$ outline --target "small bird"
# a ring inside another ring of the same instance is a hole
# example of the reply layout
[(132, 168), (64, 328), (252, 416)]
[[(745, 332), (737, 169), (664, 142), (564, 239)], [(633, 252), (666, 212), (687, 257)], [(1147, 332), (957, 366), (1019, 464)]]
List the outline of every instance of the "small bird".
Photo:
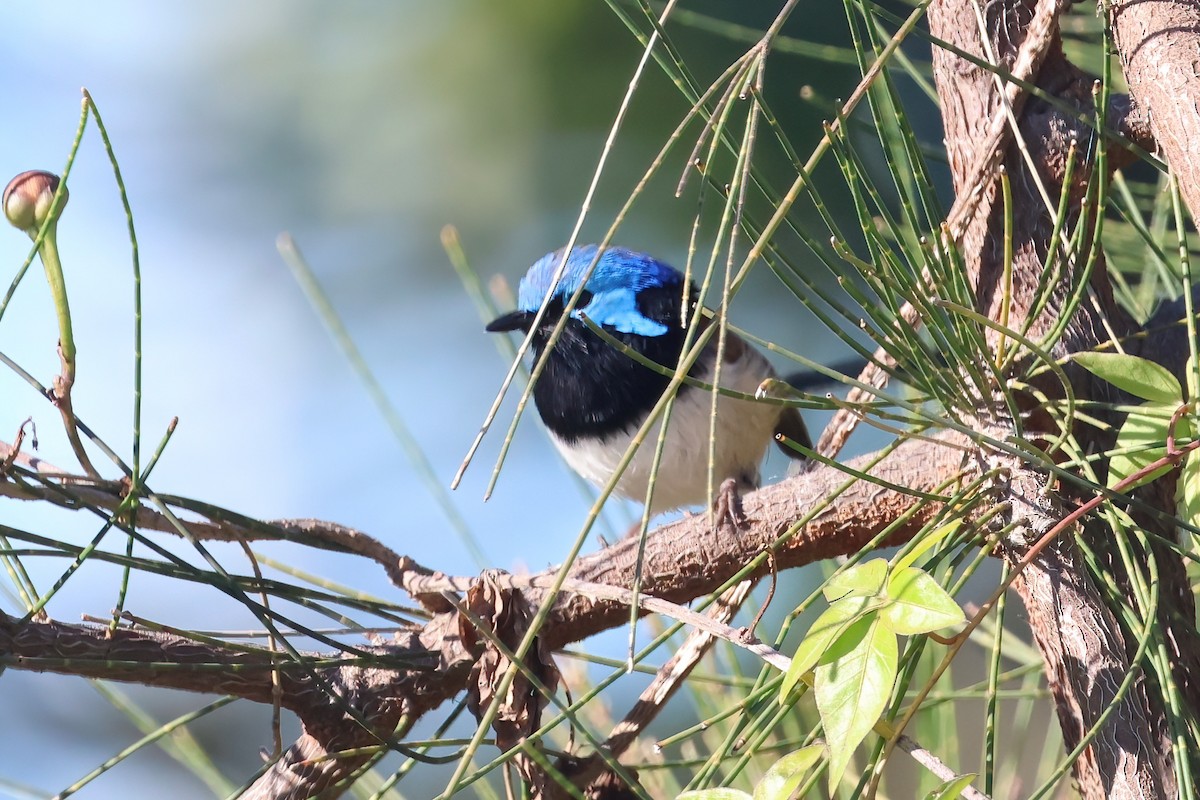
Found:
[[(678, 364), (698, 296), (697, 288), (674, 268), (645, 254), (621, 247), (576, 246), (566, 257), (565, 269), (531, 342), (540, 358), (553, 329), (594, 261), (595, 266), (533, 390), (534, 402), (558, 450), (577, 474), (602, 487), (611, 479), (631, 440), (667, 388), (670, 378), (633, 360), (586, 326), (582, 316), (653, 362), (673, 370)], [(713, 483), (709, 483), (709, 446), (712, 393), (685, 383), (679, 389), (670, 418), (649, 512), (653, 513), (705, 503), (732, 479), (738, 493), (759, 487), (759, 468), (769, 444), (778, 432), (805, 448), (812, 444), (797, 409), (725, 396), (717, 397)], [(539, 259), (520, 281), (517, 309), (490, 322), (488, 332), (529, 331), (564, 256), (561, 249)], [(763, 381), (777, 375), (763, 355), (731, 331), (726, 333), (719, 386), (752, 396)], [(615, 493), (639, 501), (645, 501), (659, 428), (655, 427), (616, 483)], [(690, 370), (691, 378), (712, 384), (719, 340), (714, 334)], [(781, 446), (790, 456), (799, 457), (797, 451)], [(701, 327), (712, 323), (701, 317)]]

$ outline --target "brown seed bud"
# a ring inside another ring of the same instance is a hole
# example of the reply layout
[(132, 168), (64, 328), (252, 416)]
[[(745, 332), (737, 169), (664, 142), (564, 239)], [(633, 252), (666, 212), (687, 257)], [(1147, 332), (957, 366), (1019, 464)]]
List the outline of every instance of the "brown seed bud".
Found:
[[(58, 176), (46, 171), (38, 170), (31, 170), (22, 173), (13, 178), (4, 190), (2, 203), (5, 216), (12, 225), (33, 237), (37, 235), (49, 212), (60, 181)], [(65, 205), (69, 194), (64, 190), (59, 212)]]

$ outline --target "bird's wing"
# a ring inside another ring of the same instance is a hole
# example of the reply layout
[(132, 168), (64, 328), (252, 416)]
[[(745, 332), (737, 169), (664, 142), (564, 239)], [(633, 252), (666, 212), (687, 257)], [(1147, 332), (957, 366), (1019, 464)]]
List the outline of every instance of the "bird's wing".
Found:
[[(775, 377), (775, 370), (760, 352), (735, 333), (727, 331), (724, 352), (724, 362), (731, 365), (745, 360), (745, 365), (753, 372), (758, 373), (757, 381)], [(808, 448), (812, 448), (812, 441), (801, 416), (795, 407), (786, 407), (781, 410), (774, 433), (781, 434), (796, 444)], [(777, 446), (792, 459), (804, 459), (804, 455), (786, 444), (777, 441)]]

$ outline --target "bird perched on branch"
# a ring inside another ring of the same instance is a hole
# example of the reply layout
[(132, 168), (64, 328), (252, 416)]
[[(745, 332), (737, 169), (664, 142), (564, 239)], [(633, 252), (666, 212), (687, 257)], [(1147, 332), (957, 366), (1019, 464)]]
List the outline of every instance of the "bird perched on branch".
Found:
[[(535, 354), (541, 356), (570, 299), (583, 284), (583, 290), (532, 391), (536, 406), (554, 442), (570, 466), (583, 477), (602, 487), (611, 479), (633, 437), (666, 390), (671, 378), (635, 360), (587, 325), (584, 316), (610, 336), (670, 372), (678, 365), (698, 297), (697, 289), (676, 269), (647, 255), (620, 247), (577, 246), (566, 257), (565, 269), (549, 300), (545, 299), (564, 256), (562, 250), (548, 254), (532, 265), (520, 283), (517, 309), (487, 324), (488, 332), (529, 331), (544, 300), (547, 308), (531, 339)], [(704, 503), (731, 479), (739, 492), (758, 488), (760, 463), (777, 432), (806, 448), (812, 444), (796, 408), (720, 395), (717, 400), (714, 470), (709, 484), (711, 392), (684, 382), (677, 392), (650, 504), (651, 513)], [(732, 332), (726, 332), (718, 385), (753, 397), (762, 381), (777, 375), (763, 355)], [(638, 501), (645, 501), (660, 424), (654, 427), (616, 484), (616, 493)], [(711, 384), (717, 366), (718, 338), (715, 331), (688, 373), (695, 380)], [(701, 317), (697, 334), (712, 322)], [(794, 449), (782, 447), (790, 456), (800, 457)]]

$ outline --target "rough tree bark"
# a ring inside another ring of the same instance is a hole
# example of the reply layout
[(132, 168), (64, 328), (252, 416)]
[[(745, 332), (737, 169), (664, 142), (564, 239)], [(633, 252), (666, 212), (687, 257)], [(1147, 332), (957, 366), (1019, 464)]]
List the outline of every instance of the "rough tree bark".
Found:
[[(1028, 320), (1030, 298), (1041, 274), (1054, 222), (1042, 197), (1048, 193), (1052, 208), (1064, 191), (1070, 195), (1067, 227), (1080, 224), (1086, 194), (1089, 169), (1077, 169), (1075, 185), (1062, 186), (1071, 143), (1107, 147), (1058, 106), (1032, 98), (1021, 115), (1017, 136), (1004, 155), (1004, 167), (1011, 181), (1015, 208), (1012, 233), (1014, 256), (1013, 316), (1036, 332), (1046, 330), (1061, 313), (1066, 292), (1080, 280), (1090, 280), (1090, 298), (1078, 308), (1057, 347), (1058, 357), (1135, 333), (1133, 321), (1113, 302), (1100, 252), (1090, 276), (1081, 274), (1086, 254), (1067, 264), (1065, 278), (1039, 318)], [(1066, 745), (1072, 748), (1111, 705), (1133, 649), (1087, 574), (1072, 537), (1059, 537), (1015, 582), (1044, 658)], [(1194, 58), (1180, 57), (1187, 41), (1195, 50), (1195, 4), (1123, 4), (1113, 12), (1119, 28), (1118, 40), (1132, 87), (1156, 83), (1158, 73), (1171, 74), (1164, 94), (1146, 100), (1156, 136), (1177, 140), (1166, 153), (1172, 165), (1180, 158), (1193, 173), (1200, 164), (1199, 152), (1186, 149), (1196, 143), (1195, 108), (1177, 110), (1178, 100), (1197, 90)], [(1140, 679), (1077, 763), (1075, 773), (1085, 798), (1177, 796), (1164, 709), (1155, 706)], [(935, 50), (934, 63), (956, 192), (971, 191), (978, 178), (965, 166), (976, 162), (980, 128), (1002, 111), (991, 74), (946, 50)], [(968, 0), (945, 0), (930, 7), (932, 33), (984, 60), (1010, 66), (1034, 19), (1053, 2), (986, 3), (981, 37), (978, 6)], [(975, 278), (978, 309), (996, 318), (1002, 294), (1004, 223), (993, 185), (962, 240), (962, 256)], [(1178, 556), (1164, 548), (1155, 548), (1168, 607), (1179, 612), (1159, 614), (1170, 636), (1177, 681), (1194, 705), (1198, 661), (1192, 601)], [(1004, 555), (1012, 564), (1061, 517), (1073, 497), (1047, 498), (1040, 488), (1045, 479), (1016, 463), (1008, 463), (1013, 479), (1003, 488), (1023, 526), (1007, 539)], [(1093, 80), (1065, 60), (1057, 35), (1052, 37), (1035, 84), (1085, 118), (1094, 117)], [(1156, 15), (1132, 7), (1172, 7), (1181, 14), (1159, 14), (1159, 22), (1192, 24), (1192, 34), (1153, 32), (1144, 19)], [(1174, 484), (1169, 480), (1139, 496), (1172, 516)], [(1076, 374), (1076, 395), (1104, 399), (1106, 388)], [(1086, 525), (1090, 543), (1103, 554), (1111, 549), (1102, 526)], [(1152, 516), (1141, 515), (1146, 528), (1173, 538), (1175, 532)], [(1098, 431), (1086, 428), (1075, 433), (1101, 450), (1108, 443)], [(1135, 128), (1133, 115), (1115, 121), (1129, 131)], [(1113, 580), (1126, 587), (1130, 577), (1117, 574)], [(1021, 154), (1017, 142), (1025, 142), (1029, 155)], [(1036, 426), (1036, 406), (1030, 419)]]
[[(183, 637), (124, 627), (109, 638), (106, 628), (9, 617), (0, 612), (0, 652), (13, 667), (135, 682), (150, 686), (231, 694), (265, 704), (273, 701), (272, 663), (279, 669), (283, 706), (299, 715), (305, 734), (262, 776), (245, 798), (309, 798), (346, 780), (368, 757), (363, 755), (320, 756), (378, 746), (454, 695), (465, 690), (476, 658), (463, 643), (460, 617), (440, 592), (472, 583), (425, 570), (372, 541), (364, 545), (339, 526), (290, 525), (252, 529), (226, 522), (193, 526), (192, 533), (209, 540), (287, 539), (365, 555), (393, 573), (398, 584), (429, 608), (433, 617), (420, 629), (367, 649), (381, 663), (377, 668), (341, 667), (314, 669), (281, 662), (269, 652), (236, 652)], [(859, 550), (896, 521), (909, 517), (892, 531), (888, 543), (904, 542), (938, 511), (937, 505), (922, 501), (919, 495), (944, 492), (946, 484), (977, 478), (977, 466), (966, 457), (970, 442), (951, 433), (934, 439), (905, 442), (883, 460), (874, 454), (855, 459), (849, 465), (909, 491), (883, 489), (861, 481), (844, 490), (846, 473), (826, 467), (750, 494), (743, 501), (748, 527), (714, 529), (703, 514), (657, 529), (647, 541), (642, 591), (647, 594), (681, 602), (713, 593), (768, 547), (796, 520), (812, 519), (778, 551), (777, 566), (784, 569)], [(541, 637), (543, 647), (558, 648), (628, 622), (627, 605), (569, 592), (559, 595)], [(575, 562), (571, 574), (575, 580), (631, 587), (636, 567), (636, 542), (627, 540)], [(506, 595), (505, 603), (537, 605), (546, 594), (535, 585), (553, 580), (554, 569), (523, 581), (524, 591)], [(60, 486), (42, 489), (0, 482), (0, 494), (26, 499), (51, 500), (65, 496)], [(111, 511), (121, 502), (121, 486), (85, 491), (88, 504)], [(162, 663), (229, 665), (229, 670), (163, 670), (154, 666)], [(169, 531), (162, 518), (145, 511), (138, 523)], [(0, 525), (0, 534), (20, 537), (22, 532)], [(16, 462), (41, 467), (35, 460), (21, 455)], [(767, 574), (767, 564), (748, 578)], [(10, 455), (0, 445), (0, 460)], [(835, 504), (825, 502), (842, 491)]]
[[(0, 653), (11, 667), (107, 678), (189, 690), (226, 692), (267, 704), (274, 696), (272, 669), (278, 670), (283, 705), (300, 715), (305, 733), (261, 778), (249, 796), (267, 798), (334, 796), (367, 756), (321, 757), (386, 741), (453, 695), (497, 675), (495, 655), (448, 599), (462, 583), (420, 568), (362, 535), (320, 524), (248, 527), (235, 521), (215, 519), (192, 530), (204, 539), (285, 538), (371, 557), (431, 611), (427, 624), (367, 650), (390, 666), (309, 668), (279, 663), (268, 654), (238, 652), (173, 636), (123, 628), (110, 638), (103, 629), (0, 615)], [(655, 530), (646, 544), (645, 594), (687, 601), (718, 590), (764, 549), (775, 548), (779, 569), (856, 551), (900, 519), (887, 542), (904, 541), (938, 510), (937, 503), (919, 503), (916, 495), (1004, 468), (989, 497), (1009, 510), (1002, 521), (1015, 524), (1000, 552), (1013, 565), (1083, 498), (1069, 490), (1046, 493), (1046, 477), (1019, 460), (949, 433), (931, 440), (910, 440), (876, 464), (874, 455), (851, 462), (898, 488), (859, 483), (821, 511), (819, 506), (846, 480), (843, 472), (823, 467), (745, 497), (748, 529), (714, 531), (703, 516)], [(1026, 319), (1035, 338), (1058, 319), (1076, 282), (1088, 280), (1091, 293), (1075, 312), (1055, 354), (1064, 356), (1141, 330), (1111, 299), (1102, 252), (1085, 275), (1083, 257), (1065, 262), (1050, 303), (1038, 312), (1031, 306), (1054, 227), (1043, 196), (1054, 206), (1063, 191), (1070, 196), (1068, 225), (1088, 224), (1096, 209), (1085, 209), (1090, 169), (1076, 169), (1076, 182), (1062, 186), (1070, 145), (1078, 139), (1081, 159), (1107, 146), (1069, 112), (1035, 97), (1014, 104), (1018, 127), (1003, 139), (998, 160), (989, 159), (991, 120), (1003, 112), (1003, 83), (953, 51), (934, 48), (934, 64), (956, 194), (979, 200), (954, 236), (975, 287), (977, 310), (998, 319), (1002, 301), (1003, 213), (996, 202), (998, 177), (992, 163), (1002, 163), (1016, 199), (1012, 229), (1014, 260), (1009, 325), (1019, 328)], [(1068, 747), (1073, 746), (1115, 700), (1116, 684), (1130, 667), (1131, 644), (1081, 564), (1076, 535), (1102, 554), (1110, 548), (1104, 528), (1087, 522), (1080, 531), (1058, 537), (1014, 584), (1030, 617)], [(1106, 6), (1135, 103), (1114, 101), (1109, 124), (1148, 145), (1155, 143), (1177, 176), (1192, 213), (1200, 209), (1200, 12), (1192, 2), (1121, 0)], [(1055, 24), (1066, 0), (935, 0), (928, 15), (932, 34), (985, 61), (1012, 67), (1026, 43), (1035, 54), (1037, 87), (1087, 118), (1094, 116), (1092, 81), (1063, 55)], [(1075, 766), (1084, 797), (1168, 798), (1176, 795), (1166, 718), (1140, 680)], [(1200, 653), (1190, 596), (1178, 557), (1166, 547), (1153, 550), (1170, 608), (1160, 615), (1185, 701), (1200, 709)], [(124, 486), (78, 487), (40, 470), (36, 460), (0, 449), (0, 461), (23, 480), (0, 482), (1, 496), (116, 508)], [(556, 599), (540, 646), (553, 649), (625, 623), (628, 611), (618, 602), (566, 591)], [(514, 584), (489, 575), (473, 597), (473, 613), (502, 639), (519, 629), (527, 609), (541, 603), (553, 572)], [(628, 587), (633, 579), (633, 542), (624, 542), (574, 564), (572, 579)], [(1015, 430), (1004, 409), (983, 399), (975, 413), (977, 426), (1001, 438)], [(1181, 374), (1185, 350), (1159, 342), (1144, 345), (1142, 352)], [(1142, 492), (1139, 499), (1172, 517), (1173, 487), (1169, 480)], [(1111, 389), (1074, 373), (1076, 395), (1102, 399)], [(162, 662), (230, 665), (226, 672), (155, 669)], [(163, 518), (143, 510), (138, 527), (172, 530)], [(1025, 431), (1036, 438), (1043, 420), (1030, 400)], [(1151, 513), (1139, 522), (1169, 537), (1174, 532)], [(1098, 432), (1082, 429), (1076, 434), (1101, 448), (1107, 443)], [(796, 535), (780, 543), (779, 534), (812, 514)], [(1129, 585), (1111, 560), (1117, 586)]]
[[(1063, 191), (1069, 194), (1067, 229), (1088, 222), (1082, 215), (1090, 169), (1077, 169), (1074, 185), (1062, 185), (1072, 143), (1089, 138), (1089, 132), (1060, 109), (1034, 97), (1027, 104), (1002, 161), (1015, 199), (1011, 231), (1013, 256), (1010, 325), (1020, 330), (1026, 323), (1034, 335), (1047, 331), (1062, 313), (1070, 288), (1090, 278), (1091, 298), (1079, 306), (1056, 349), (1055, 356), (1091, 349), (1115, 336), (1124, 338), (1136, 330), (1133, 322), (1113, 301), (1100, 253), (1090, 276), (1082, 274), (1087, 253), (1063, 265), (1063, 278), (1038, 318), (1028, 319), (1055, 225), (1049, 209), (1056, 208)], [(1085, 572), (1071, 536), (1062, 536), (1026, 570), (1016, 584), (1044, 659), (1067, 747), (1072, 749), (1113, 702), (1121, 677), (1128, 669), (1128, 645), (1102, 597)], [(1005, 220), (994, 177), (973, 174), (983, 130), (1004, 109), (994, 74), (946, 50), (934, 49), (934, 65), (956, 193), (979, 190), (974, 184), (982, 178), (990, 186), (961, 240), (961, 253), (976, 288), (976, 307), (997, 320), (1003, 298)], [(1170, 751), (1161, 709), (1152, 708), (1140, 685), (1120, 702), (1116, 718), (1078, 760), (1075, 773), (1085, 797), (1174, 797)], [(1011, 67), (1037, 16), (1062, 12), (1053, 1), (986, 4), (983, 21), (987, 38), (980, 34), (979, 7), (969, 0), (944, 0), (930, 7), (930, 32), (984, 61)], [(1010, 468), (1011, 480), (997, 489), (1013, 504), (1012, 522), (1025, 521), (1005, 542), (1003, 555), (1013, 566), (1064, 514), (1071, 497), (1047, 498), (1039, 489), (1046, 479), (1014, 460), (995, 454), (993, 464)], [(1065, 60), (1057, 35), (1051, 35), (1036, 85), (1085, 116), (1094, 116), (1091, 79)], [(1091, 397), (1103, 389), (1078, 375), (1077, 392)], [(1077, 430), (1083, 441), (1097, 441), (1096, 430)], [(992, 425), (1011, 430), (1011, 424), (997, 419)]]

